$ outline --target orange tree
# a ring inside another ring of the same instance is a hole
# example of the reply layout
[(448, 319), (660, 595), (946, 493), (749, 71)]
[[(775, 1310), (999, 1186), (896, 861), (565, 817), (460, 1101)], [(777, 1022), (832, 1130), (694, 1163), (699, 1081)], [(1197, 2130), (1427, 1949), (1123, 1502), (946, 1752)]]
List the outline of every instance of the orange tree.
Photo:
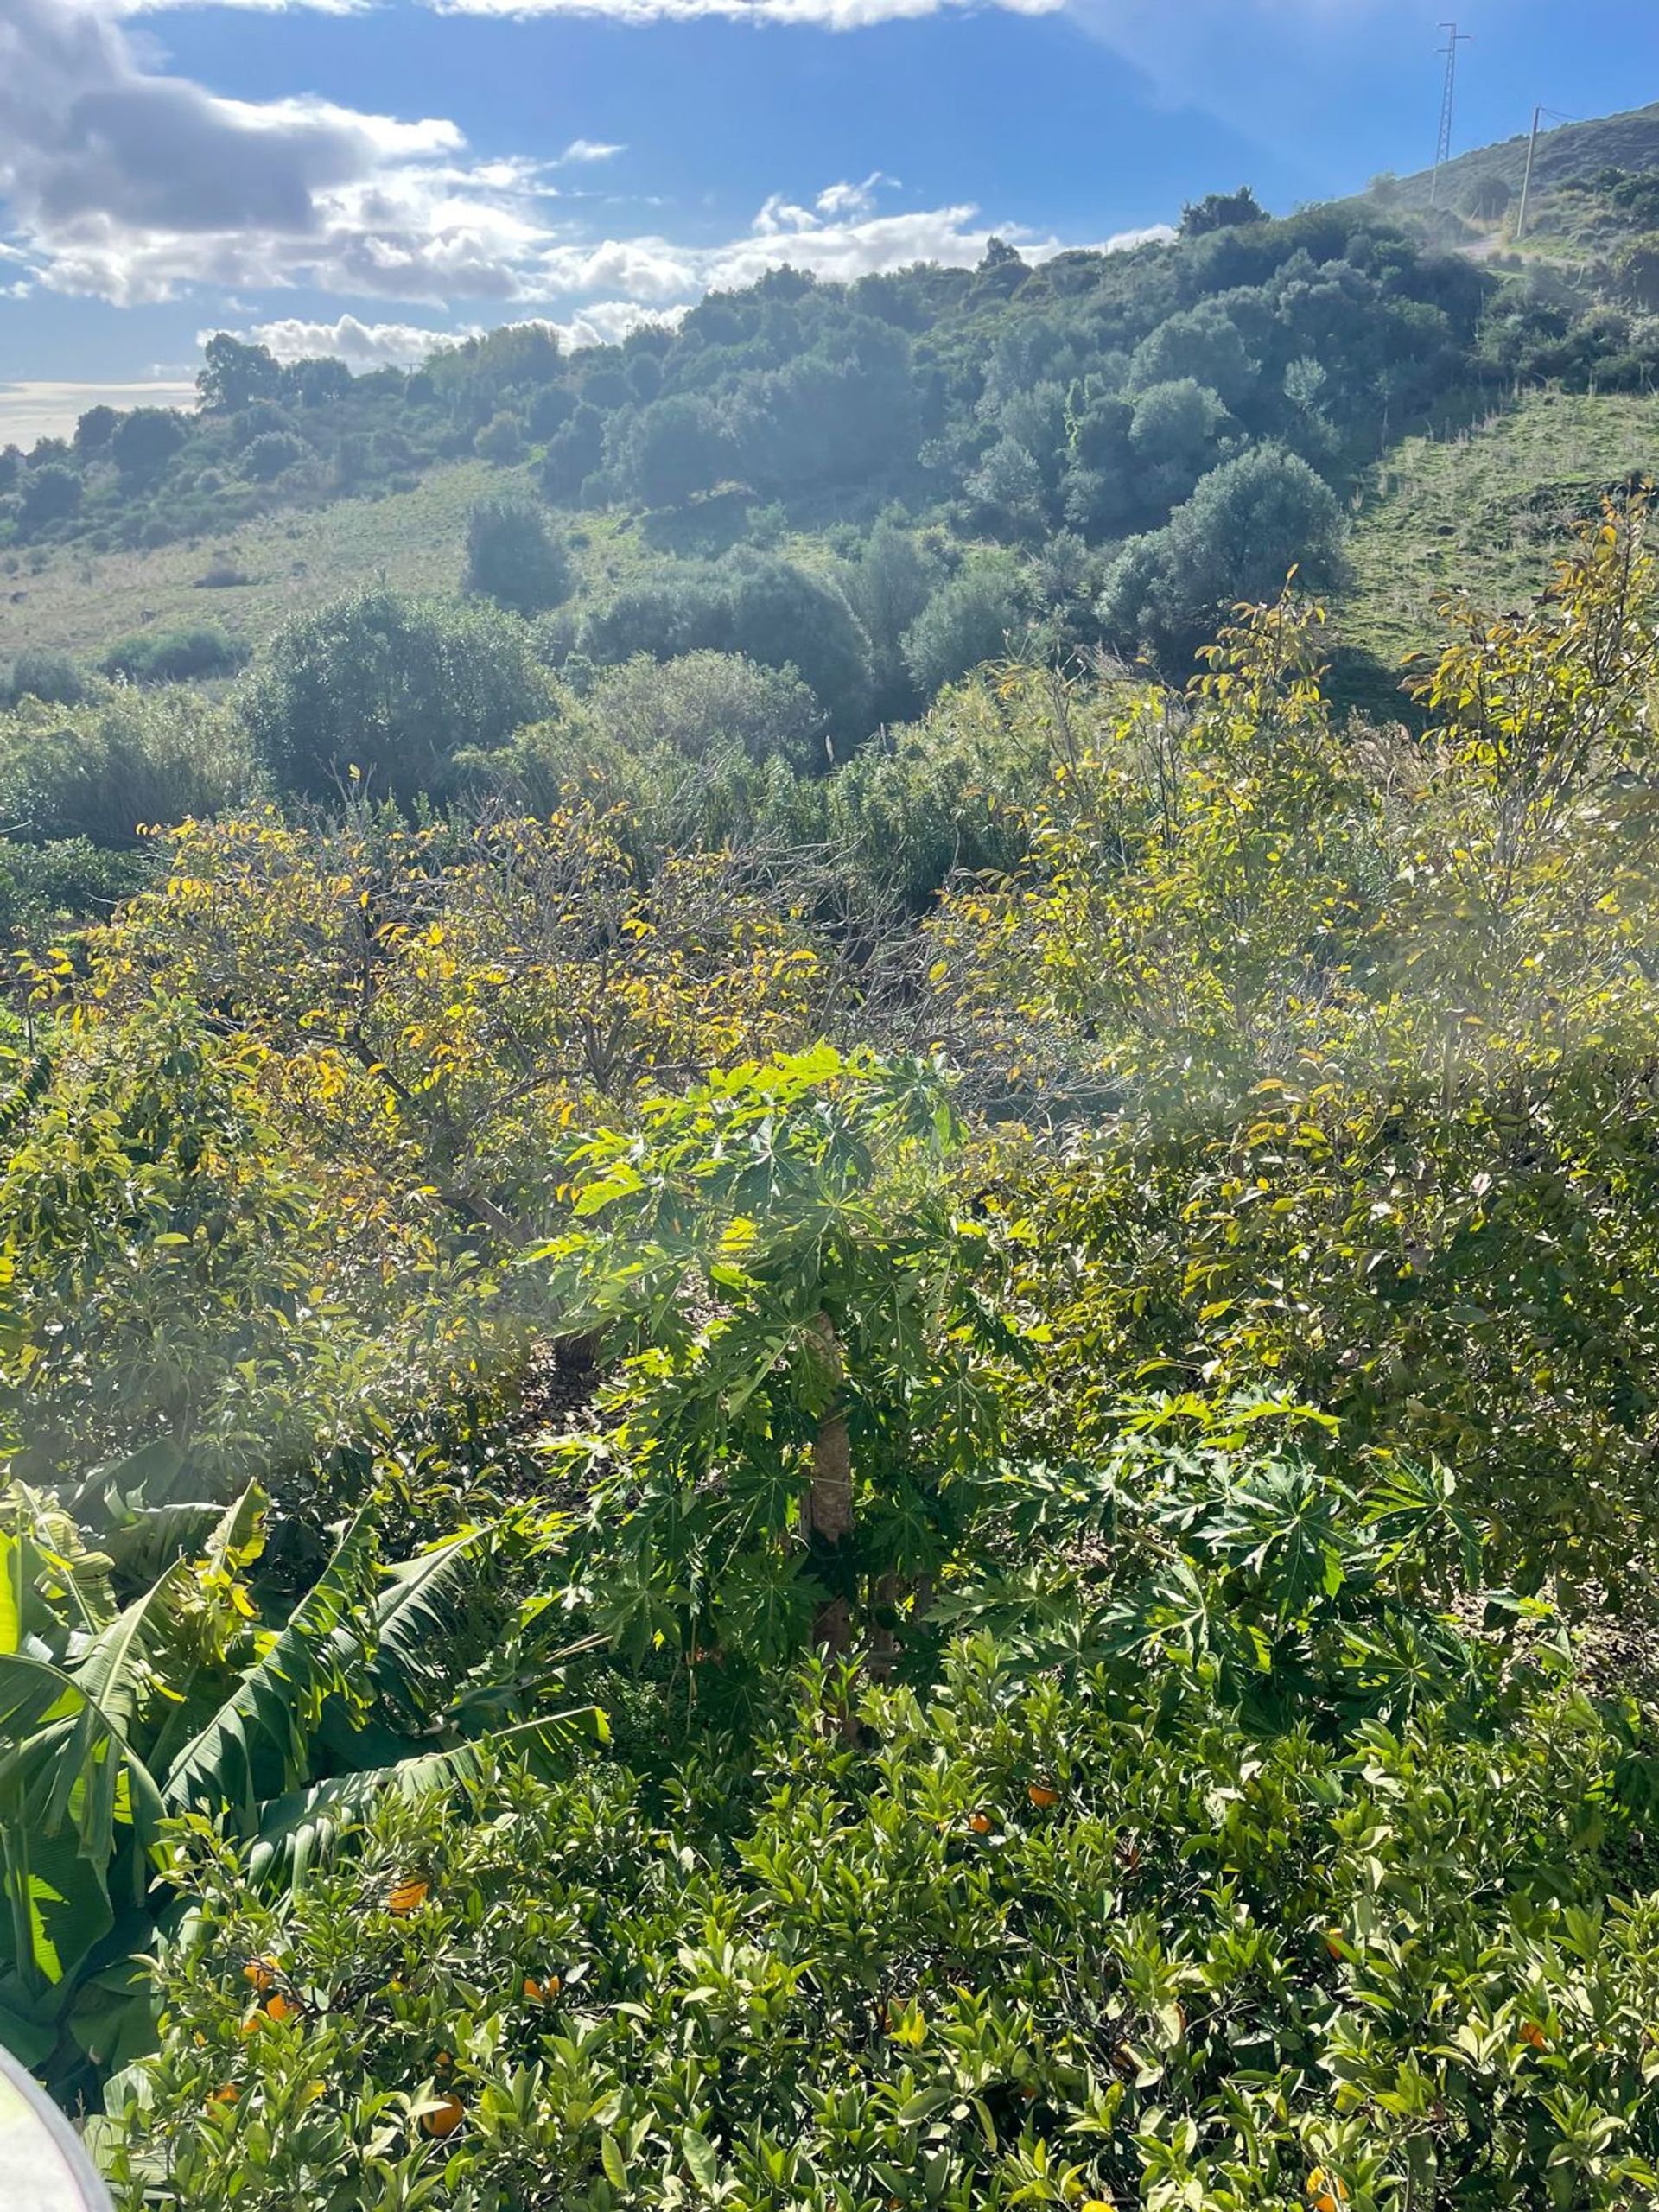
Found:
[(666, 855), (644, 867), (630, 851), (626, 816), (577, 803), (543, 820), (490, 812), (475, 823), (437, 819), (411, 827), (393, 810), (357, 804), (338, 823), (291, 823), (273, 811), (174, 832), (171, 874), (159, 891), (132, 902), (93, 950), (93, 994), (118, 1006), (163, 975), (263, 1056), (274, 1103), (324, 1154), (352, 1160), (385, 1177), (429, 1185), (461, 1222), (510, 1242), (522, 1241), (545, 1204), (550, 1141), (580, 1105), (626, 1096), (639, 1082), (691, 1081), (712, 1066), (804, 1039), (836, 980), (804, 927), (751, 887), (740, 859), (721, 855)]
[(1046, 1318), (1065, 1350), (1027, 1401), (1040, 1440), (1068, 1447), (1135, 1389), (1288, 1389), (1338, 1415), (1349, 1445), (1434, 1451), (1458, 1468), (1500, 1536), (1497, 1555), (1519, 1577), (1629, 1586), (1628, 1559), (1659, 1546), (1650, 1464), (1658, 1438), (1655, 1128), (1659, 1020), (1648, 974), (1658, 847), (1649, 771), (1656, 589), (1641, 506), (1586, 533), (1526, 623), (1452, 610), (1453, 637), (1421, 688), (1438, 722), (1415, 752), (1382, 733), (1335, 728), (1318, 683), (1314, 615), (1285, 605), (1249, 616), (1185, 701), (1147, 694), (1106, 745), (1058, 779), (1029, 862), (1007, 883), (970, 887), (945, 904), (935, 978), (957, 1035), (988, 1039), (1026, 1109), (1061, 1116), (1086, 1084), (1114, 1109), (1054, 1145), (1005, 1143), (985, 1177), (1008, 1294)]

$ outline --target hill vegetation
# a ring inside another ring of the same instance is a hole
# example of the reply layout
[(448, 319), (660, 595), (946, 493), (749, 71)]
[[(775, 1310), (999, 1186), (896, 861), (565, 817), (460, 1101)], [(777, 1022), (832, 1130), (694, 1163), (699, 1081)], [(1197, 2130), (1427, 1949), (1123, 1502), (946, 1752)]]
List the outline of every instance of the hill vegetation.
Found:
[(0, 2034), (76, 2117), (123, 2212), (681, 2208), (685, 2211), (1624, 2212), (1658, 2196), (1659, 1008), (1659, 573), (1643, 475), (1658, 332), (1637, 303), (1448, 252), (1375, 209), (1266, 219), (1247, 191), (1201, 204), (1173, 245), (817, 286), (789, 274), (582, 355), (520, 329), (363, 380), (215, 339), (196, 416), (118, 416), (10, 462), (1, 493), (15, 622), (0, 716)]

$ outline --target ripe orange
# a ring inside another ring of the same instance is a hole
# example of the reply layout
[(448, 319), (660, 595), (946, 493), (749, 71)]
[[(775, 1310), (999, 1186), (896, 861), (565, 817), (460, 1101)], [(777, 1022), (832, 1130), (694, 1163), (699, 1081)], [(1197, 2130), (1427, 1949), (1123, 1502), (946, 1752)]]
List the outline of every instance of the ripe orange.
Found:
[(1548, 2037), (1543, 2028), (1536, 2022), (1528, 2021), (1523, 2023), (1520, 2030), (1522, 2039), (1535, 2049), (1541, 2050), (1547, 2047)]
[(234, 2084), (227, 2082), (220, 2085), (211, 2093), (207, 2101), (208, 2105), (231, 2105), (239, 2101), (239, 2091)]
[(543, 1981), (531, 1977), (525, 1977), (523, 1983), (523, 1995), (532, 2002), (550, 2003), (559, 1995), (563, 1986), (561, 1978), (556, 1974), (548, 1976)]
[(423, 2114), (421, 2123), (423, 2132), (435, 2138), (444, 2138), (453, 2133), (460, 2126), (464, 2116), (464, 2107), (460, 2098), (452, 2093), (439, 2100), (435, 2106)]
[(1326, 1949), (1332, 1958), (1340, 1961), (1344, 1955), (1344, 1945), (1340, 1931), (1333, 1929), (1326, 1930), (1324, 1939)]
[(1039, 1809), (1047, 1809), (1058, 1802), (1059, 1791), (1052, 1785), (1045, 1783), (1033, 1783), (1029, 1785), (1027, 1792), (1029, 1802)]
[(968, 1825), (972, 1833), (981, 1835), (988, 1834), (992, 1830), (993, 1823), (989, 1816), (982, 1812), (976, 1812), (969, 1817)]
[(405, 1916), (417, 1910), (429, 1896), (429, 1884), (424, 1877), (409, 1876), (401, 1878), (392, 1885), (386, 1900), (386, 1910), (395, 1916)]
[(263, 1992), (270, 1988), (275, 1981), (276, 1970), (274, 1962), (267, 1957), (258, 1957), (247, 1963), (244, 1968), (244, 1978), (257, 1990)]
[(1338, 2175), (1329, 2174), (1321, 2167), (1316, 2167), (1310, 2172), (1306, 2186), (1308, 2194), (1314, 2201), (1314, 2212), (1338, 2212), (1349, 2196), (1347, 2186)]
[(279, 1991), (272, 1993), (264, 2008), (267, 2017), (278, 2023), (299, 2017), (302, 2009), (296, 2002)]

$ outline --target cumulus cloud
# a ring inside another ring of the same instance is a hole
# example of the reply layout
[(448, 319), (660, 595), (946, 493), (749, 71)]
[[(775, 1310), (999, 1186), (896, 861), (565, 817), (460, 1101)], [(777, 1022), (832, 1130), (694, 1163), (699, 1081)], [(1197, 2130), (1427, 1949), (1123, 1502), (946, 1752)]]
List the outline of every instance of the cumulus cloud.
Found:
[[(320, 356), (337, 357), (354, 371), (416, 366), (433, 354), (486, 334), (483, 324), (447, 330), (400, 321), (367, 323), (347, 313), (332, 322), (294, 317), (270, 321), (237, 332), (242, 339), (264, 345), (284, 364)], [(685, 305), (656, 310), (626, 300), (607, 300), (588, 304), (563, 321), (537, 317), (515, 319), (509, 327), (528, 327), (550, 331), (568, 352), (619, 342), (640, 327), (674, 327), (688, 310)], [(203, 345), (213, 332), (203, 329), (197, 338)]]
[[(223, 98), (188, 79), (147, 68), (117, 18), (130, 0), (0, 0), (0, 193), (10, 238), (0, 252), (5, 289), (34, 283), (127, 304), (204, 291), (247, 296), (303, 287), (353, 304), (339, 322), (271, 320), (285, 346), (333, 352), (359, 365), (416, 356), (432, 335), (416, 322), (356, 313), (365, 302), (531, 314), (568, 303), (582, 342), (601, 342), (644, 316), (683, 307), (711, 287), (738, 288), (785, 264), (825, 278), (849, 279), (920, 261), (969, 265), (982, 257), (991, 228), (970, 203), (900, 213), (880, 202), (897, 188), (883, 172), (832, 182), (812, 194), (772, 194), (741, 236), (693, 246), (658, 234), (594, 238), (574, 219), (540, 162), (512, 156), (474, 159), (454, 122), (374, 115), (306, 97), (258, 102)], [(1059, 250), (1060, 242), (998, 226), (1033, 258)], [(604, 141), (575, 140), (561, 159), (597, 161), (612, 150)]]
[(444, 118), (404, 121), (304, 98), (258, 103), (222, 98), (187, 79), (145, 70), (113, 12), (113, 0), (0, 0), (0, 199), (7, 204), (10, 231), (37, 280), (58, 289), (130, 302), (163, 298), (185, 287), (269, 288), (293, 283), (408, 298), (511, 297), (513, 266), (531, 256), (545, 232), (536, 206), (544, 189), (530, 164), (467, 164), (462, 133)]
[(715, 19), (754, 24), (809, 27), (834, 32), (851, 30), (894, 20), (956, 12), (986, 3), (1027, 16), (1058, 12), (1068, 0), (425, 0), (441, 13), (525, 19), (556, 15), (598, 16), (632, 24)]
[[(276, 319), (238, 334), (245, 339), (266, 346), (277, 359), (285, 363), (321, 356), (336, 357), (355, 371), (416, 365), (432, 353), (456, 343), (469, 333), (453, 333), (403, 322), (365, 323), (348, 312), (332, 322), (294, 317)], [(199, 333), (198, 343), (205, 344), (212, 331)]]

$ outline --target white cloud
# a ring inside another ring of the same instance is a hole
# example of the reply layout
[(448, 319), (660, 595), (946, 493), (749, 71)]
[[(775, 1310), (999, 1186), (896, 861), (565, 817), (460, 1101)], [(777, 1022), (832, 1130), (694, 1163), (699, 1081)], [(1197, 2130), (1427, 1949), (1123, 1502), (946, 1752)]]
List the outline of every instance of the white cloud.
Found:
[(524, 19), (551, 15), (595, 16), (633, 24), (715, 19), (762, 25), (772, 24), (846, 31), (893, 20), (962, 11), (984, 3), (1028, 16), (1058, 12), (1068, 0), (426, 0), (441, 13)]
[(99, 404), (124, 410), (140, 406), (193, 406), (196, 397), (194, 381), (173, 378), (119, 383), (33, 380), (0, 384), (0, 448), (11, 442), (26, 448), (42, 436), (68, 436), (80, 416)]
[[(404, 322), (367, 323), (347, 313), (333, 322), (286, 317), (253, 326), (236, 334), (246, 340), (264, 344), (277, 359), (285, 363), (323, 355), (340, 359), (354, 371), (416, 365), (432, 354), (486, 334), (483, 324), (448, 331)], [(508, 326), (544, 328), (556, 335), (567, 351), (618, 342), (642, 326), (675, 326), (688, 310), (684, 305), (657, 310), (628, 300), (607, 300), (585, 305), (565, 321), (525, 317)], [(198, 343), (205, 343), (212, 331), (199, 333)]]
[(623, 143), (596, 141), (578, 137), (571, 142), (558, 158), (561, 163), (594, 163), (607, 161), (625, 152), (626, 149)]
[(460, 129), (441, 117), (409, 121), (348, 110), (317, 99), (238, 101), (145, 68), (112, 12), (119, 0), (0, 0), (0, 199), (7, 203), (10, 231), (37, 281), (53, 289), (132, 303), (197, 287), (271, 289), (301, 282), (338, 292), (435, 300), (512, 297), (517, 268), (531, 257), (547, 233), (537, 204), (547, 191), (532, 163), (467, 163)]
[[(968, 266), (982, 257), (991, 229), (973, 205), (877, 212), (895, 181), (878, 170), (801, 197), (772, 194), (741, 236), (690, 245), (656, 233), (594, 238), (571, 219), (543, 163), (517, 156), (474, 160), (453, 121), (372, 115), (309, 97), (258, 102), (221, 98), (194, 82), (148, 69), (116, 16), (131, 0), (0, 0), (0, 190), (10, 238), (0, 264), (9, 287), (33, 284), (128, 304), (204, 292), (252, 297), (302, 287), (353, 305), (340, 321), (266, 318), (298, 350), (328, 350), (359, 364), (413, 356), (431, 335), (415, 322), (361, 314), (365, 301), (458, 310), (533, 313), (568, 302), (587, 343), (620, 331), (623, 320), (683, 307), (711, 287), (738, 288), (784, 264), (844, 281), (925, 260)], [(1060, 241), (995, 226), (1035, 259), (1059, 250)], [(602, 142), (575, 140), (563, 160), (598, 160), (610, 149)]]
[[(320, 356), (336, 357), (355, 370), (415, 365), (432, 353), (457, 342), (468, 333), (454, 334), (403, 322), (365, 323), (348, 312), (333, 322), (286, 317), (265, 322), (238, 334), (248, 340), (265, 345), (277, 359), (285, 363)], [(212, 331), (202, 331), (197, 342), (205, 344)]]

